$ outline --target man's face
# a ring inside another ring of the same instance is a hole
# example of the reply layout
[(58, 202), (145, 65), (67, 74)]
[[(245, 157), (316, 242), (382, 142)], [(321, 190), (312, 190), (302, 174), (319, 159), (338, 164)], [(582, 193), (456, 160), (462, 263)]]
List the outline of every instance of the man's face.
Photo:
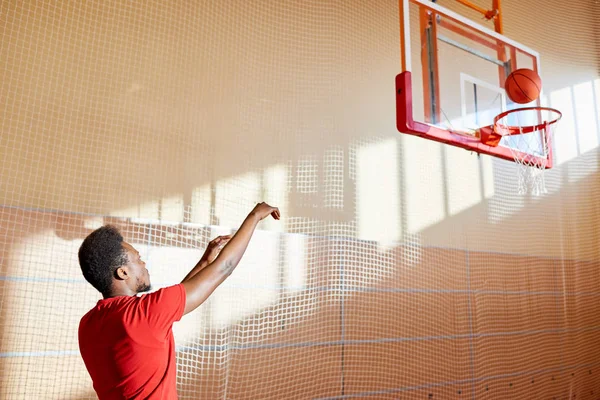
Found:
[(127, 267), (132, 278), (130, 286), (136, 293), (145, 292), (151, 289), (150, 277), (145, 262), (141, 258), (139, 252), (132, 246), (129, 243), (123, 242), (123, 247), (126, 252), (128, 260)]

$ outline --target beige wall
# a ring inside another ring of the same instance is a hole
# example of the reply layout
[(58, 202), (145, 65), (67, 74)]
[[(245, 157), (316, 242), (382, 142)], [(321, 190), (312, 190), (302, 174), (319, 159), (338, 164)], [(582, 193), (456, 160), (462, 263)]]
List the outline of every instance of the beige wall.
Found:
[[(1, 171), (3, 204), (30, 208), (191, 221), (235, 226), (255, 201), (265, 199), (279, 203), (285, 211), (284, 230), (310, 232), (295, 222), (302, 219), (341, 223), (347, 236), (395, 242), (431, 229), (451, 216), (500, 198), (498, 209), (486, 211), (491, 219), (514, 213), (540, 215), (526, 235), (531, 237), (543, 226), (551, 230), (577, 202), (561, 193), (561, 203), (534, 210), (514, 193), (514, 170), (510, 164), (483, 157), (481, 162), (470, 153), (398, 134), (394, 127), (393, 77), (399, 72), (397, 4), (383, 2), (323, 3), (308, 8), (291, 2), (261, 3), (123, 5), (118, 2), (91, 3), (65, 2), (53, 6), (43, 3), (3, 3), (4, 33), (2, 83), (2, 122)], [(557, 159), (570, 160), (597, 147), (598, 68), (593, 11), (598, 6), (591, 1), (568, 7), (570, 20), (576, 21), (577, 29), (561, 23), (562, 2), (537, 6), (508, 1), (504, 3), (506, 35), (541, 52), (545, 97), (550, 105), (564, 108), (565, 118), (559, 132)], [(574, 160), (566, 173), (561, 165), (549, 175), (549, 186), (554, 194), (567, 182), (584, 178), (592, 166)], [(441, 228), (429, 244), (479, 249), (479, 235), (456, 238)], [(554, 243), (533, 252), (563, 256), (573, 249)], [(502, 242), (482, 249), (505, 250), (520, 245), (504, 234)], [(466, 213), (460, 222), (479, 230), (483, 223)], [(473, 17), (466, 9), (449, 1), (442, 4)], [(539, 15), (539, 24), (527, 23), (531, 14)], [(576, 250), (573, 256), (589, 257)]]
[[(159, 286), (177, 282), (195, 262), (209, 239), (238, 225), (256, 201), (266, 200), (282, 207), (282, 222), (265, 221), (237, 272), (200, 309), (176, 326), (181, 395), (191, 398), (322, 398), (343, 393), (386, 392), (377, 397), (442, 398), (475, 393), (477, 398), (531, 398), (577, 394), (578, 399), (599, 392), (596, 358), (598, 274), (598, 181), (600, 86), (597, 5), (593, 0), (572, 3), (504, 0), (505, 34), (541, 52), (545, 102), (565, 112), (557, 138), (557, 166), (546, 174), (549, 194), (535, 199), (516, 195), (515, 165), (398, 133), (395, 129), (394, 76), (401, 71), (397, 1), (287, 1), (110, 2), (1, 2), (0, 6), (0, 328), (0, 398), (93, 398), (90, 383), (77, 354), (76, 329), (78, 319), (99, 297), (81, 278), (75, 249), (87, 232), (104, 222), (116, 222), (149, 260), (153, 279)], [(438, 2), (477, 20), (479, 18), (449, 0)], [(203, 346), (238, 346), (209, 352)]]

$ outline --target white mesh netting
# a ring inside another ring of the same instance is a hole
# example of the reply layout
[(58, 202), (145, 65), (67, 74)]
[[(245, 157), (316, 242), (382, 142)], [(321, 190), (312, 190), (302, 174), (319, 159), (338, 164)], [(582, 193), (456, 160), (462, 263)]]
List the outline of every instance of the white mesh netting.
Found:
[[(398, 2), (284, 1), (8, 1), (0, 4), (0, 399), (95, 399), (91, 383), (77, 349), (78, 320), (100, 297), (81, 277), (76, 250), (87, 233), (106, 222), (118, 225), (147, 261), (155, 288), (179, 282), (194, 265), (211, 238), (236, 228), (257, 200), (280, 206), (284, 219), (262, 223), (237, 271), (200, 308), (176, 324), (178, 392), (181, 399), (305, 399), (598, 398), (600, 391), (600, 313), (598, 141), (599, 77), (597, 4), (593, 1), (536, 3), (504, 0), (505, 34), (540, 51), (546, 103), (564, 112), (556, 142), (556, 166), (546, 174), (547, 193), (536, 198), (515, 195), (515, 165), (395, 132), (394, 76), (399, 72)], [(442, 5), (464, 11), (449, 0)]]

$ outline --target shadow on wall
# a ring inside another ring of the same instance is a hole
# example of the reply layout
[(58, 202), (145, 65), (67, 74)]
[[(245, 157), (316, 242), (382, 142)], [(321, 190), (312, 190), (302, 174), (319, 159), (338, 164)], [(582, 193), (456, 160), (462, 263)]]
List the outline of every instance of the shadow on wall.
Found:
[[(0, 147), (1, 179), (8, 184), (0, 189), (4, 204), (104, 215), (173, 196), (181, 196), (187, 207), (196, 188), (307, 155), (319, 154), (330, 146), (345, 146), (365, 132), (393, 131), (393, 77), (398, 68), (397, 17), (384, 7), (357, 5), (352, 9), (341, 3), (315, 3), (309, 7), (288, 1), (273, 3), (251, 2), (235, 5), (172, 2), (154, 7), (87, 4), (50, 10), (27, 5), (7, 5), (6, 19), (11, 22), (6, 71), (14, 72), (2, 87), (8, 104), (27, 105), (11, 107), (2, 129), (8, 145)], [(341, 42), (374, 34), (375, 46), (358, 43), (340, 48)], [(22, 181), (38, 188), (29, 195), (23, 193)], [(25, 152), (18, 143), (29, 143)], [(23, 19), (37, 22), (24, 24)]]
[(598, 260), (600, 255), (597, 243), (598, 206), (596, 201), (599, 189), (596, 184), (598, 177), (600, 163), (599, 158), (600, 151), (596, 148), (585, 153), (572, 160), (563, 163), (545, 172), (548, 194), (540, 197), (518, 194), (517, 171), (516, 166), (500, 161), (495, 160), (494, 179), (503, 190), (496, 189), (496, 194), (458, 213), (448, 215), (438, 223), (425, 228), (419, 234), (424, 243), (442, 244), (444, 246), (511, 253), (586, 260)]

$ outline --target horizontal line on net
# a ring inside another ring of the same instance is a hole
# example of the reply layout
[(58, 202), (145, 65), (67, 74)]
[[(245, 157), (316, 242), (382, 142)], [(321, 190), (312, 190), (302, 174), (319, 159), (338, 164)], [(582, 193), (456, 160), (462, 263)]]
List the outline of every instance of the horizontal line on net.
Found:
[(231, 350), (264, 349), (294, 348), (305, 347), (317, 347), (358, 345), (424, 341), (472, 339), (491, 337), (522, 336), (530, 336), (544, 334), (551, 334), (568, 333), (584, 331), (596, 331), (600, 330), (600, 326), (570, 329), (565, 328), (531, 331), (499, 332), (475, 334), (442, 335), (436, 336), (386, 338), (358, 340), (346, 340), (323, 342), (280, 343), (264, 344), (254, 343), (239, 345), (193, 346), (178, 346), (177, 350), (181, 352), (196, 351), (224, 351)]
[[(521, 371), (513, 373), (464, 379), (460, 380), (443, 382), (438, 382), (420, 385), (409, 386), (398, 388), (394, 388), (378, 391), (363, 392), (331, 397), (317, 398), (314, 400), (339, 400), (355, 398), (360, 398), (390, 394), (425, 389), (432, 389), (438, 387), (484, 382), (486, 381), (531, 375), (545, 374), (555, 372), (562, 372), (566, 370), (570, 370), (582, 368), (589, 368), (599, 366), (600, 362), (568, 366), (564, 366), (546, 369), (527, 371)], [(472, 389), (465, 388), (465, 392)]]
[[(488, 290), (444, 289), (408, 288), (364, 288), (355, 286), (341, 285), (338, 287), (327, 287), (319, 286), (315, 287), (299, 286), (255, 285), (223, 284), (220, 288), (239, 289), (261, 289), (266, 290), (299, 291), (336, 292), (353, 293), (421, 293), (444, 294), (472, 294), (495, 295), (523, 295), (568, 296), (600, 296), (600, 292), (571, 292), (549, 291), (514, 291)], [(89, 284), (83, 278), (79, 279), (59, 278), (46, 278), (0, 275), (0, 281), (43, 283), (62, 283)], [(152, 284), (157, 288), (166, 287), (177, 283), (162, 283)]]
[(28, 357), (42, 357), (65, 356), (78, 355), (81, 353), (77, 350), (55, 350), (53, 351), (47, 351), (25, 352), (10, 352), (0, 353), (0, 358), (7, 358)]
[[(471, 339), (490, 337), (523, 336), (530, 336), (544, 334), (559, 334), (586, 331), (600, 331), (600, 326), (569, 329), (566, 328), (531, 331), (501, 332), (477, 334), (442, 335), (438, 336), (410, 337), (387, 338), (358, 340), (346, 340), (322, 342), (278, 343), (265, 344), (257, 343), (234, 345), (227, 344), (221, 345), (177, 346), (177, 352), (221, 352), (233, 350), (264, 349), (300, 348), (313, 347), (321, 347), (359, 345), (425, 341), (448, 340)], [(80, 353), (76, 350), (55, 350), (53, 351), (21, 352), (12, 352), (0, 353), (0, 358), (17, 357), (36, 357), (53, 356), (74, 355)]]

